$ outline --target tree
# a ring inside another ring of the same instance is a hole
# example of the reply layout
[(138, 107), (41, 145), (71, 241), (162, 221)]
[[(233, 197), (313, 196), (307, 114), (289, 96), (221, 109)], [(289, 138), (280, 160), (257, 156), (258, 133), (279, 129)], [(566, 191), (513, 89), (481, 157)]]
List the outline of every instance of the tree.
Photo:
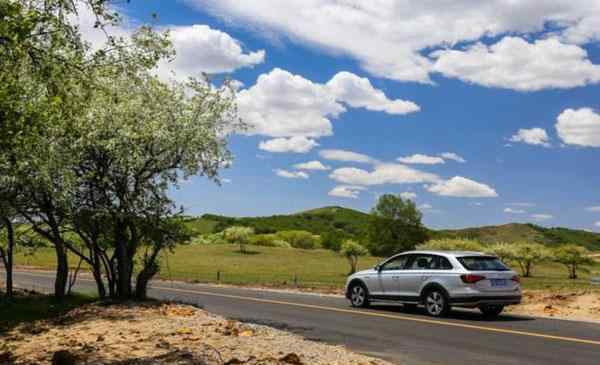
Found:
[(571, 244), (567, 245), (561, 246), (554, 250), (553, 255), (555, 261), (566, 266), (570, 279), (577, 279), (578, 275), (577, 273), (581, 266), (587, 265), (591, 265), (595, 262), (593, 260), (589, 255), (589, 251), (585, 248), (581, 246)]
[(372, 210), (371, 215), (371, 220), (367, 230), (368, 244), (369, 251), (374, 255), (379, 256), (388, 256), (398, 252), (412, 249), (418, 244), (424, 242), (428, 239), (428, 234), (426, 228), (421, 224), (422, 215), (416, 207), (414, 202), (410, 200), (404, 200), (399, 196), (388, 194), (384, 194), (379, 199), (376, 205)]
[(314, 249), (318, 247), (318, 236), (313, 235), (311, 232), (299, 230), (291, 230), (287, 231), (281, 231), (276, 234), (282, 240), (288, 242), (291, 246), (295, 248), (306, 249)]
[(349, 276), (357, 271), (358, 261), (359, 257), (367, 255), (368, 251), (367, 249), (355, 241), (351, 240), (345, 240), (341, 247), (340, 253), (349, 261), (350, 269)]
[(513, 245), (512, 245), (508, 243), (498, 243), (489, 247), (489, 251), (491, 252), (500, 258), (500, 260), (506, 263), (507, 262), (514, 260), (514, 253), (515, 251)]
[(475, 251), (480, 252), (485, 250), (482, 244), (476, 240), (464, 239), (439, 239), (435, 240), (430, 240), (422, 244), (417, 246), (417, 249), (422, 250), (434, 250), (457, 251)]
[(224, 238), (231, 243), (239, 244), (241, 254), (242, 253), (247, 253), (246, 249), (246, 245), (247, 245), (251, 237), (254, 233), (254, 229), (249, 227), (237, 226), (233, 226), (228, 228), (224, 230)]
[(534, 265), (549, 258), (549, 253), (547, 249), (544, 245), (533, 243), (517, 243), (513, 245), (513, 253), (511, 259), (516, 262), (517, 262), (521, 270), (523, 278), (532, 276), (532, 272)]

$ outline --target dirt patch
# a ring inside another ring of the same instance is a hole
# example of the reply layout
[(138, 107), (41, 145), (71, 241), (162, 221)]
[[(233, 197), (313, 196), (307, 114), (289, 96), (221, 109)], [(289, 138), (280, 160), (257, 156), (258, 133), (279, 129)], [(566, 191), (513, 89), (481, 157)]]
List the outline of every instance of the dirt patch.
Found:
[(76, 363), (97, 364), (202, 364), (210, 365), (257, 364), (328, 364), (374, 364), (385, 365), (389, 363), (350, 352), (343, 347), (314, 342), (292, 334), (262, 325), (250, 324), (229, 320), (188, 305), (156, 303), (143, 305), (135, 304), (124, 304), (105, 306), (97, 304), (83, 306), (51, 321), (40, 321), (14, 328), (1, 339), (15, 364), (51, 363), (54, 357), (70, 356)]
[(528, 291), (524, 292), (522, 305), (508, 307), (507, 312), (515, 314), (520, 314), (532, 316), (547, 317), (585, 321), (600, 321), (600, 294), (598, 291), (585, 290), (581, 291), (547, 292), (549, 291)]

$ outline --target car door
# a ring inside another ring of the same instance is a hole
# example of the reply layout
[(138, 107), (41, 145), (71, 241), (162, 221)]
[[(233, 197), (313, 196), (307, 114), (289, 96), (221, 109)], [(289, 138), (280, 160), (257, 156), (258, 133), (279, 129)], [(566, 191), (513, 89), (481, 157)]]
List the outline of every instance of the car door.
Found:
[(428, 254), (417, 254), (413, 255), (408, 263), (405, 271), (406, 275), (405, 279), (400, 282), (401, 286), (399, 289), (403, 294), (405, 296), (414, 298), (418, 298), (420, 295), (420, 291), (423, 281), (435, 273), (432, 269), (437, 262), (434, 255)]
[(390, 259), (381, 266), (378, 274), (380, 285), (382, 291), (381, 295), (391, 299), (396, 299), (402, 295), (400, 288), (402, 287), (401, 283), (405, 278), (405, 268), (407, 263), (410, 259), (410, 255), (400, 255)]

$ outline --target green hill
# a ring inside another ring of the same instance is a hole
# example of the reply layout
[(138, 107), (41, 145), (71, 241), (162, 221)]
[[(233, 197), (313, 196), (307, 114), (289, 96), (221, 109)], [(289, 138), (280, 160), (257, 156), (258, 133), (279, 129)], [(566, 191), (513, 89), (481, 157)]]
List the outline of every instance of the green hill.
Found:
[(546, 228), (532, 224), (525, 224), (512, 223), (504, 225), (488, 226), (451, 230), (447, 230), (431, 231), (432, 238), (466, 238), (475, 239), (485, 243), (509, 242), (526, 241), (535, 242), (551, 246), (555, 246), (570, 243), (582, 245), (591, 250), (600, 250), (600, 234), (586, 231), (559, 227)]
[[(284, 230), (305, 230), (315, 234), (338, 233), (353, 237), (360, 237), (365, 231), (369, 218), (369, 214), (348, 208), (333, 206), (329, 206), (286, 215), (277, 215), (261, 217), (247, 217), (237, 218), (210, 214), (206, 214), (198, 218), (189, 218), (187, 224), (197, 234), (217, 232), (233, 225), (240, 225), (253, 227), (257, 233), (272, 233)], [(586, 231), (559, 227), (547, 228), (531, 224), (510, 223), (510, 224), (459, 229), (429, 230), (431, 238), (467, 238), (476, 239), (484, 243), (527, 241), (540, 243), (550, 246), (572, 243), (582, 245), (592, 250), (600, 250), (600, 234)]]
[(287, 215), (276, 215), (264, 217), (251, 217), (235, 218), (210, 214), (206, 214), (199, 218), (203, 226), (209, 226), (208, 222), (215, 222), (213, 229), (215, 232), (220, 231), (232, 225), (240, 225), (253, 227), (257, 233), (272, 233), (285, 230), (304, 230), (312, 233), (321, 235), (329, 232), (337, 232), (344, 233), (351, 236), (360, 236), (363, 232), (368, 221), (368, 214), (351, 209), (340, 207), (325, 207)]

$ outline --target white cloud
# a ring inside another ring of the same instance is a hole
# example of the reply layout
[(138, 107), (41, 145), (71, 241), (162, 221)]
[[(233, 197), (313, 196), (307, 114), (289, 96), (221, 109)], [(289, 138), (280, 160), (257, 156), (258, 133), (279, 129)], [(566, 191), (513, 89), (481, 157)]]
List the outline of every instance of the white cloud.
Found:
[(232, 180), (228, 178), (223, 178), (222, 177), (221, 182), (224, 183), (228, 184), (232, 182)]
[[(174, 59), (169, 62), (165, 60), (159, 62), (157, 73), (160, 78), (165, 81), (173, 78), (179, 81), (185, 81), (190, 77), (201, 77), (203, 73), (211, 74), (232, 72), (240, 68), (252, 67), (265, 61), (265, 50), (244, 52), (241, 43), (224, 32), (202, 24), (194, 24), (186, 26), (159, 26), (158, 30), (169, 30), (170, 38), (176, 53)], [(71, 20), (79, 26), (83, 38), (90, 43), (92, 49), (97, 50), (107, 43), (106, 35), (102, 29), (95, 27), (96, 19), (94, 14), (84, 2), (77, 1), (78, 15)], [(122, 14), (123, 23), (116, 25), (109, 25), (105, 27), (107, 33), (116, 38), (128, 39), (135, 31), (138, 25), (137, 20)], [(111, 7), (111, 11), (119, 10)]]
[(600, 221), (598, 221), (593, 224), (597, 227), (600, 227)]
[(533, 145), (539, 145), (547, 147), (550, 147), (549, 138), (544, 128), (532, 128), (530, 129), (519, 129), (517, 133), (510, 138), (510, 142), (520, 142)]
[(375, 163), (376, 160), (367, 155), (345, 150), (329, 149), (327, 150), (320, 150), (319, 155), (323, 158), (329, 160), (348, 162), (369, 163)]
[(433, 208), (431, 204), (425, 203), (418, 206), (418, 208), (422, 210), (432, 209)]
[(590, 108), (582, 108), (577, 110), (571, 109), (566, 109), (559, 115), (555, 126), (559, 136), (564, 143), (574, 145), (589, 147), (600, 147), (600, 115)]
[(585, 210), (591, 212), (600, 212), (600, 206), (589, 206), (591, 207), (586, 207)]
[(506, 208), (503, 210), (505, 213), (514, 214), (525, 214), (526, 212), (527, 211), (520, 209)]
[(431, 156), (420, 154), (415, 154), (410, 156), (400, 157), (397, 160), (397, 161), (408, 164), (444, 164), (445, 162), (443, 158), (435, 156)]
[(277, 176), (285, 178), (294, 179), (308, 179), (309, 175), (306, 173), (302, 171), (289, 171), (282, 169), (275, 169), (274, 172), (275, 172)]
[(266, 141), (261, 141), (259, 144), (259, 149), (270, 152), (279, 153), (289, 152), (298, 153), (306, 153), (319, 144), (312, 139), (301, 136), (296, 136), (288, 138), (277, 138)]
[(413, 192), (403, 192), (399, 194), (402, 199), (415, 201), (417, 197), (417, 194)]
[(463, 197), (468, 197), (472, 198), (477, 197), (497, 197), (498, 195), (494, 189), (487, 185), (460, 176), (456, 176), (446, 181), (439, 182), (433, 185), (427, 186), (427, 190), (431, 192), (442, 196)]
[[(291, 40), (353, 57), (359, 61), (362, 68), (377, 76), (406, 81), (430, 82), (431, 60), (422, 55), (428, 49), (477, 40), (485, 36), (493, 37), (505, 34), (534, 34), (543, 30), (547, 23), (559, 24), (561, 28), (557, 33), (565, 41), (583, 43), (599, 37), (600, 29), (598, 18), (600, 2), (587, 0), (518, 1), (495, 0), (483, 1), (462, 0), (448, 1), (391, 1), (375, 0), (367, 2), (351, 1), (311, 0), (266, 1), (254, 2), (230, 0), (186, 0), (202, 11), (208, 11), (224, 19), (240, 24), (272, 38), (282, 34), (287, 35)], [(555, 69), (558, 79), (560, 74), (569, 74), (573, 72), (567, 68)], [(552, 64), (555, 56), (539, 60)], [(495, 66), (487, 63), (481, 66), (489, 69)]]
[(259, 76), (255, 85), (249, 88), (239, 91), (237, 98), (240, 116), (249, 126), (248, 134), (258, 134), (276, 137), (302, 136), (315, 138), (332, 135), (332, 129), (331, 118), (335, 118), (347, 110), (344, 103), (352, 107), (364, 107), (368, 109), (382, 111), (392, 114), (403, 114), (418, 110), (414, 103), (400, 100), (390, 100), (379, 90), (373, 88), (368, 80), (347, 72), (339, 73), (326, 84), (315, 83), (302, 77), (281, 69), (276, 68), (268, 73)]
[(489, 47), (480, 42), (463, 50), (440, 50), (433, 52), (432, 56), (436, 59), (434, 70), (446, 76), (489, 87), (495, 87), (511, 89), (522, 91), (534, 91), (551, 88), (570, 88), (600, 82), (600, 65), (595, 65), (588, 58), (587, 53), (582, 47), (562, 43), (556, 38), (537, 40), (531, 43), (521, 38), (508, 36)]
[(362, 186), (340, 185), (335, 187), (330, 191), (328, 193), (329, 196), (357, 199), (359, 195), (361, 190), (362, 192), (366, 188)]
[(168, 72), (173, 71), (177, 80), (184, 81), (189, 77), (199, 77), (204, 73), (212, 74), (219, 73), (228, 73), (244, 67), (252, 67), (263, 62), (265, 58), (265, 51), (261, 50), (245, 53), (240, 42), (228, 34), (205, 25), (194, 24), (189, 26), (168, 26), (172, 42), (176, 52), (176, 58), (171, 62), (162, 62), (159, 66), (161, 76), (165, 79), (171, 76)]
[(295, 169), (304, 170), (308, 170), (323, 171), (330, 170), (330, 167), (322, 164), (320, 161), (315, 160), (302, 163), (295, 164), (294, 167)]
[(390, 114), (404, 114), (419, 111), (420, 107), (411, 101), (397, 100), (389, 100), (382, 91), (374, 88), (368, 79), (359, 77), (357, 75), (347, 72), (338, 72), (331, 80), (327, 82), (327, 86), (336, 97), (336, 99), (345, 103), (352, 107), (357, 108), (361, 107), (375, 111), (383, 111)]
[(549, 220), (554, 218), (553, 215), (547, 214), (532, 214), (530, 217), (535, 220), (538, 221), (542, 221)]
[(373, 171), (370, 172), (365, 170), (352, 167), (345, 167), (334, 170), (329, 177), (337, 182), (352, 185), (370, 185), (393, 184), (428, 183), (437, 182), (441, 179), (436, 175), (431, 173), (420, 171), (404, 165), (384, 163), (375, 166)]
[(446, 160), (452, 160), (461, 163), (465, 163), (466, 161), (464, 158), (457, 154), (452, 152), (445, 152), (440, 154), (440, 156)]
[(316, 84), (302, 77), (277, 68), (268, 73), (260, 75), (255, 85), (238, 93), (237, 100), (240, 116), (249, 126), (248, 134), (258, 134), (276, 137), (302, 136), (315, 138), (332, 134), (332, 126), (329, 117), (336, 117), (346, 110), (323, 85)]

